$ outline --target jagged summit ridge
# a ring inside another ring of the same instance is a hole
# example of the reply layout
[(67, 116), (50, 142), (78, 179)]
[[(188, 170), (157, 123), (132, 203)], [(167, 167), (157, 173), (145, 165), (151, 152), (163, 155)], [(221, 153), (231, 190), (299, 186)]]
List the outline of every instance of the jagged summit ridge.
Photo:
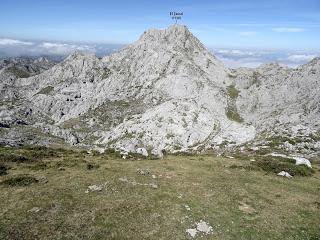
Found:
[(175, 25), (170, 26), (167, 28), (162, 30), (156, 29), (151, 29), (147, 30), (144, 34), (142, 34), (138, 41), (139, 42), (147, 42), (151, 43), (153, 42), (157, 42), (157, 44), (163, 44), (180, 46), (186, 49), (189, 47), (197, 47), (201, 49), (205, 49), (205, 48), (198, 39), (194, 37), (194, 36), (189, 30), (186, 26), (180, 25), (175, 24)]

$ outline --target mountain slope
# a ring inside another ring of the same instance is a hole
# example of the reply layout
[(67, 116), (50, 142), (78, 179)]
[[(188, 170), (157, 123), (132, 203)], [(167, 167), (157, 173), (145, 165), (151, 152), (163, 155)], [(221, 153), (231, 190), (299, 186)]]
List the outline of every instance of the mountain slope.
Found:
[[(198, 151), (228, 146), (229, 147), (258, 142), (261, 146), (270, 137), (280, 135), (285, 129), (288, 137), (296, 136), (293, 130), (301, 127), (309, 129), (302, 132), (303, 136), (313, 134), (312, 148), (317, 149), (319, 128), (316, 120), (319, 115), (319, 61), (316, 59), (309, 64), (296, 69), (290, 69), (272, 64), (255, 69), (245, 69), (229, 70), (204, 47), (190, 32), (185, 26), (174, 25), (164, 30), (151, 29), (145, 32), (137, 41), (118, 52), (100, 59), (93, 55), (76, 52), (62, 62), (39, 74), (28, 78), (21, 78), (9, 83), (1, 82), (2, 86), (6, 86), (1, 98), (0, 122), (8, 126), (1, 135), (4, 143), (14, 136), (24, 135), (20, 128), (18, 135), (16, 127), (17, 120), (23, 120), (25, 124), (23, 129), (37, 130), (46, 134), (45, 143), (53, 141), (58, 137), (69, 143), (80, 146), (121, 149), (128, 152), (161, 155), (163, 151)], [(33, 140), (42, 143), (43, 139)]]
[[(255, 69), (238, 69), (234, 72), (235, 76), (234, 83), (237, 89), (241, 89), (237, 101), (237, 107), (242, 114), (246, 122), (254, 126), (258, 131), (258, 135), (265, 137), (280, 136), (285, 140), (287, 148), (301, 147), (302, 149), (319, 148), (319, 144), (320, 88), (320, 59), (316, 58), (309, 63), (294, 69), (292, 69), (275, 64), (267, 64)], [(293, 145), (301, 145), (299, 146), (291, 146)]]

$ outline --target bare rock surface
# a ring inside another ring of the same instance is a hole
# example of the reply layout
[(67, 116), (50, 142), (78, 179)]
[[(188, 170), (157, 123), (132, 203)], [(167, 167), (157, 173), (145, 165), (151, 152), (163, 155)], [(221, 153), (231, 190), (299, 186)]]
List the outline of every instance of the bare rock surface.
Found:
[(28, 76), (10, 78), (4, 72), (5, 67), (0, 68), (0, 117), (1, 129), (0, 142), (9, 143), (15, 142), (47, 144), (51, 142), (63, 141), (74, 146), (103, 149), (113, 148), (122, 152), (125, 157), (127, 152), (134, 152), (145, 157), (162, 156), (164, 152), (200, 152), (208, 149), (233, 148), (248, 145), (253, 149), (259, 149), (267, 140), (276, 136), (283, 136), (280, 148), (288, 151), (317, 152), (320, 148), (319, 121), (320, 107), (320, 59), (316, 58), (306, 65), (293, 69), (274, 64), (267, 64), (255, 69), (228, 69), (205, 48), (201, 43), (185, 26), (174, 25), (162, 30), (152, 29), (144, 32), (136, 42), (113, 54), (100, 59), (91, 54), (76, 52), (61, 62), (52, 66), (43, 59), (36, 63), (46, 66)]

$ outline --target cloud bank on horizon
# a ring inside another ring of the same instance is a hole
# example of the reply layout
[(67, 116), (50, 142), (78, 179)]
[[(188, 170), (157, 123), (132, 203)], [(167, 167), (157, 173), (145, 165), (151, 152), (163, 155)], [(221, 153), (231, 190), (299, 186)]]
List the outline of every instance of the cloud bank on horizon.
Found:
[[(42, 56), (49, 56), (62, 58), (76, 51), (79, 51), (91, 53), (101, 56), (107, 55), (117, 51), (125, 46), (120, 44), (92, 44), (88, 43), (84, 44), (71, 42), (36, 41), (5, 38), (0, 38), (0, 57), (35, 56), (33, 57)], [(242, 67), (256, 67), (262, 64), (270, 62), (275, 62), (286, 65), (290, 67), (296, 67), (306, 63), (318, 56), (320, 56), (320, 51), (304, 51), (282, 50), (245, 49), (233, 48), (212, 48), (208, 47), (209, 50), (229, 67), (233, 68)]]
[(39, 41), (23, 40), (4, 38), (0, 38), (0, 57), (8, 57), (31, 56), (59, 56), (63, 57), (68, 55), (76, 51), (80, 51), (84, 52), (93, 53), (99, 56), (106, 55), (118, 50), (124, 45), (118, 44), (86, 44), (66, 42), (44, 41)]

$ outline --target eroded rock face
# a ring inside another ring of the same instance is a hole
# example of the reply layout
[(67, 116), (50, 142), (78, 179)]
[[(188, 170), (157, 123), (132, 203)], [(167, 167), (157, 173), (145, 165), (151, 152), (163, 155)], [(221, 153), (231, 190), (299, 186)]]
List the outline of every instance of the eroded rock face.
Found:
[(146, 156), (153, 155), (161, 156), (163, 152), (188, 151), (197, 151), (225, 146), (236, 146), (257, 140), (261, 141), (266, 134), (272, 136), (284, 131), (293, 136), (312, 134), (318, 137), (319, 127), (317, 120), (319, 116), (319, 59), (314, 60), (308, 64), (296, 69), (291, 69), (273, 64), (265, 65), (255, 69), (245, 69), (229, 70), (206, 49), (189, 31), (185, 26), (175, 25), (163, 30), (149, 29), (137, 41), (118, 52), (100, 59), (93, 55), (77, 52), (71, 55), (62, 62), (39, 74), (26, 78), (18, 78), (14, 81), (1, 81), (1, 97), (0, 122), (9, 126), (1, 132), (2, 140), (15, 133), (17, 119), (27, 122), (23, 129), (37, 129), (47, 137), (52, 135), (52, 142), (58, 137), (71, 144), (105, 148), (110, 147), (142, 154)]
[(319, 150), (320, 132), (319, 133), (320, 99), (320, 58), (316, 58), (309, 63), (301, 66), (295, 69), (291, 69), (277, 64), (267, 64), (255, 69), (248, 69), (242, 68), (238, 69), (233, 72), (234, 76), (233, 83), (240, 92), (237, 101), (237, 107), (245, 122), (255, 127), (258, 136), (265, 138), (273, 136), (282, 136), (285, 143), (282, 147), (289, 151), (299, 148), (311, 149), (312, 148)]

